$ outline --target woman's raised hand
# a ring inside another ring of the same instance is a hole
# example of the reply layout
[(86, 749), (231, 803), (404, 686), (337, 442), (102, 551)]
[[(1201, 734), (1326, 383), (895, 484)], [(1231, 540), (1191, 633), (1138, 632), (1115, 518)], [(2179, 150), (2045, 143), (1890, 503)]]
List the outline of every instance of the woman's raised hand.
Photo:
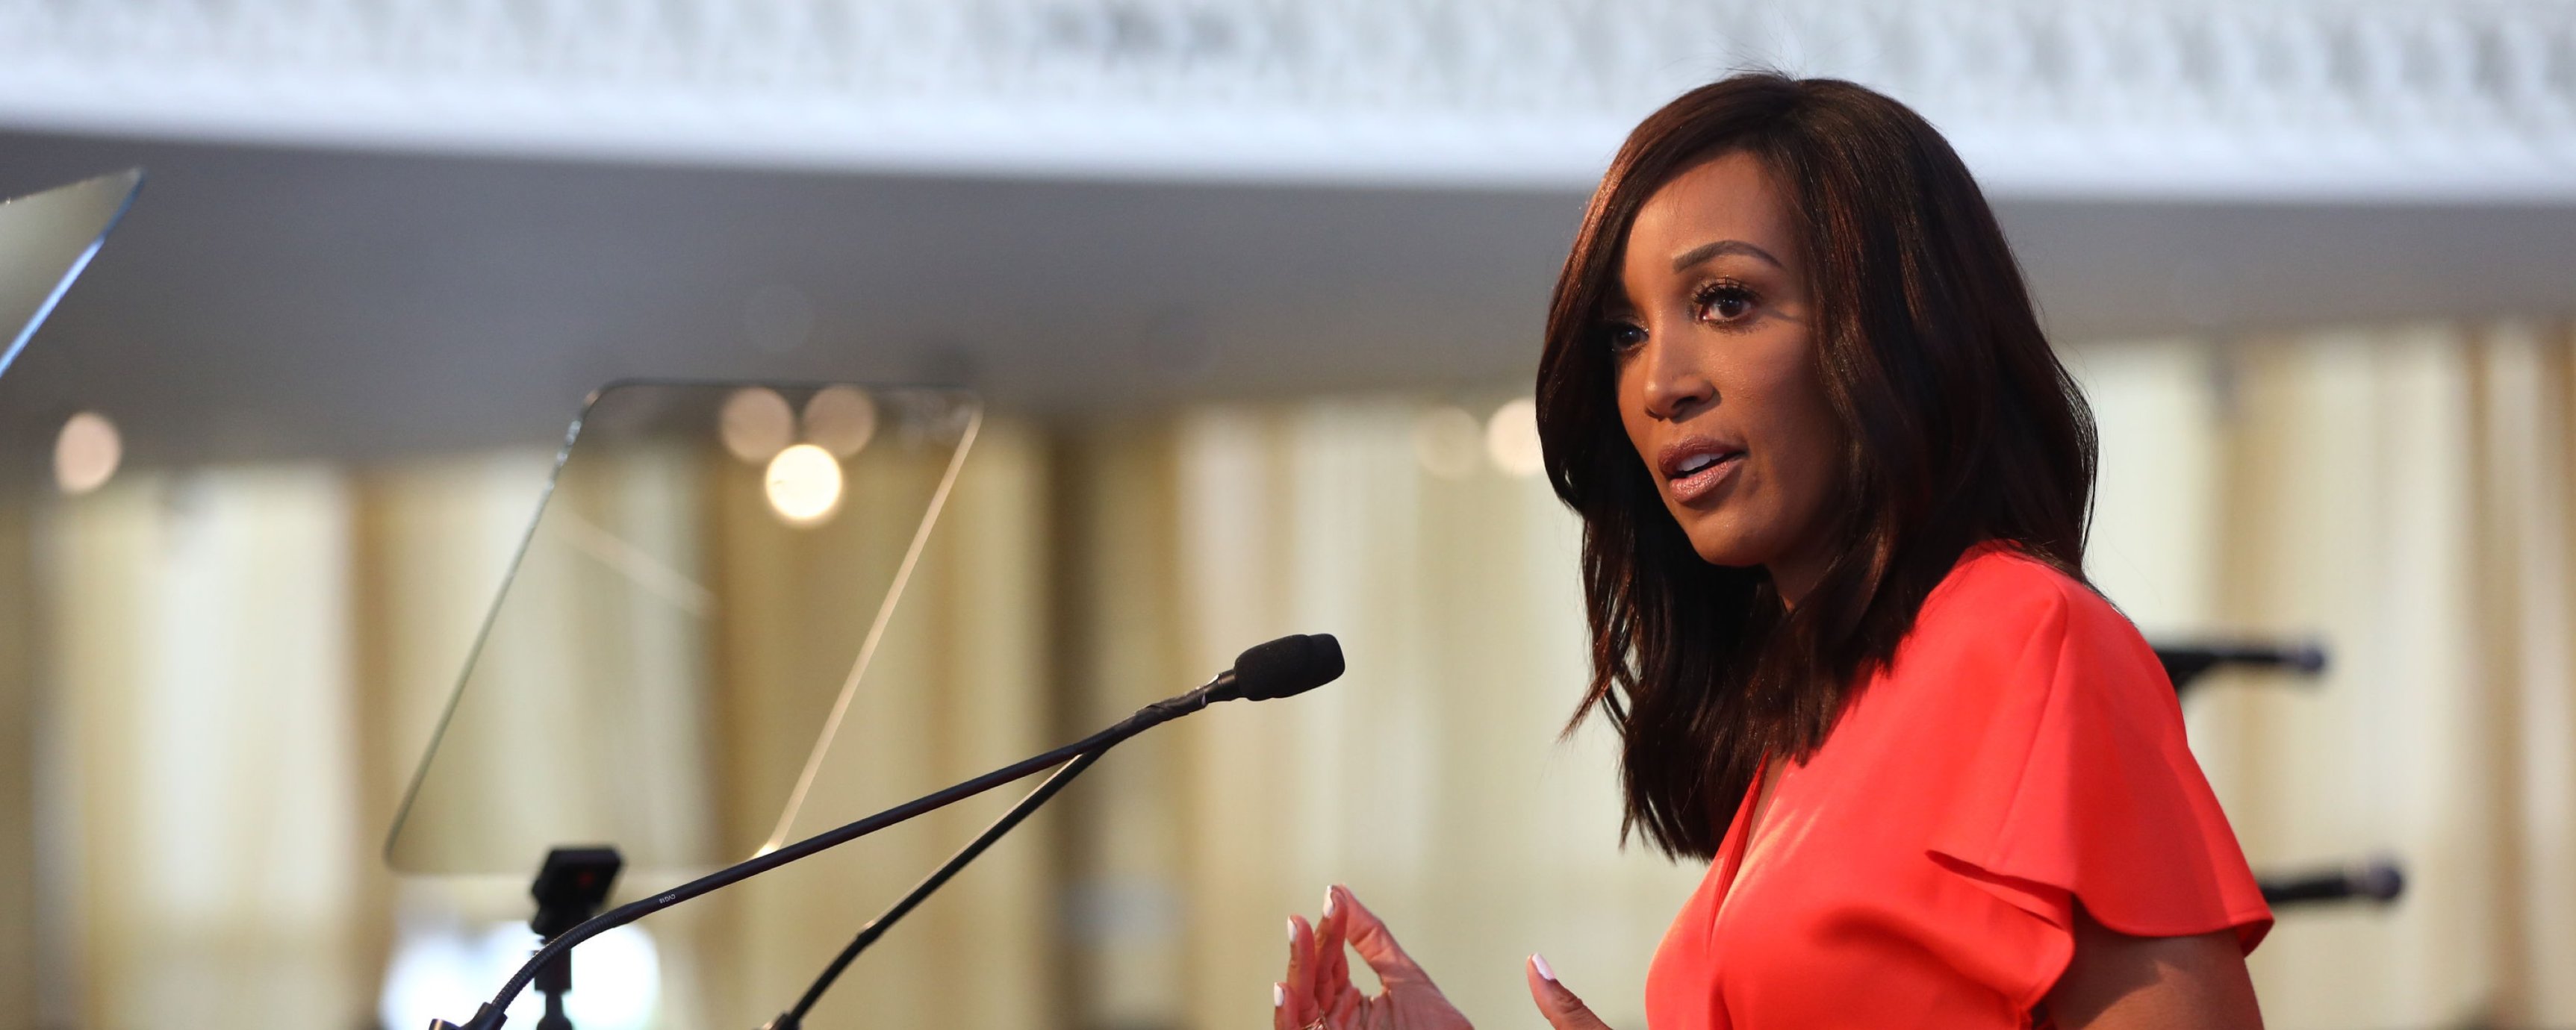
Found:
[[(1274, 986), (1274, 1030), (1472, 1030), (1472, 1026), (1397, 943), (1384, 924), (1345, 888), (1338, 885), (1328, 889), (1323, 914), (1312, 927), (1300, 916), (1289, 916), (1290, 957), (1286, 980)], [(1366, 962), (1383, 985), (1376, 996), (1363, 995), (1350, 980), (1345, 943)]]
[[(1344, 886), (1329, 887), (1321, 917), (1312, 927), (1296, 914), (1289, 917), (1290, 956), (1286, 980), (1274, 985), (1274, 1030), (1473, 1030), (1467, 1018), (1449, 1002), (1424, 971), (1402, 950), (1384, 924)], [(1534, 1002), (1554, 1030), (1609, 1030), (1574, 993), (1559, 983), (1544, 959), (1533, 954), (1524, 966)], [(1358, 952), (1380, 980), (1383, 990), (1375, 997), (1363, 995), (1350, 980), (1345, 947)]]

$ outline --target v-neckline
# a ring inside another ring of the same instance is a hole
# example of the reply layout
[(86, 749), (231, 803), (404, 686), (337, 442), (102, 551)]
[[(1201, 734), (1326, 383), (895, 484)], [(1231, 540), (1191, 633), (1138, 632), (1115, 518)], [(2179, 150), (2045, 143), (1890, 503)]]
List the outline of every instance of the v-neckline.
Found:
[(1718, 889), (1717, 910), (1722, 913), (1731, 897), (1759, 825), (1777, 796), (1778, 785), (1773, 757), (1766, 756), (1759, 763), (1720, 848), (1720, 881)]

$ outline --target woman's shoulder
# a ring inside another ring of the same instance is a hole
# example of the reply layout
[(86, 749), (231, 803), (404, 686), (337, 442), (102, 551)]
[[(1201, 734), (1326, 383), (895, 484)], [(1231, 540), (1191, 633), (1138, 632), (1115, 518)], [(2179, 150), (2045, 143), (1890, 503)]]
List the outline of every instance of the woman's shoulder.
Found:
[(1861, 744), (1889, 756), (1927, 815), (1930, 850), (1946, 868), (2055, 928), (2071, 926), (2078, 904), (2101, 922), (2141, 936), (2184, 936), (2232, 928), (2249, 948), (2270, 920), (2229, 828), (2192, 755), (2177, 699), (2153, 651), (2135, 628), (2081, 578), (2009, 545), (1987, 545), (1965, 553), (1926, 605), (1891, 674), (1901, 689), (1881, 693)]
[(1918, 626), (1928, 622), (1957, 622), (1991, 631), (2014, 625), (2075, 622), (2093, 623), (2106, 617), (2125, 626), (2126, 621), (2108, 601), (2075, 575), (2008, 542), (1986, 542), (1970, 548), (1960, 556), (1950, 572), (1927, 598), (1918, 616)]
[(2008, 543), (1985, 543), (1969, 549), (1924, 603), (1898, 663), (1925, 670), (1966, 665), (1996, 673), (2008, 668), (2019, 675), (1977, 677), (1997, 689), (2038, 677), (2052, 680), (2071, 663), (2099, 673), (2107, 667), (2148, 680), (2162, 677), (2150, 648), (2132, 624), (2087, 583), (2054, 564)]

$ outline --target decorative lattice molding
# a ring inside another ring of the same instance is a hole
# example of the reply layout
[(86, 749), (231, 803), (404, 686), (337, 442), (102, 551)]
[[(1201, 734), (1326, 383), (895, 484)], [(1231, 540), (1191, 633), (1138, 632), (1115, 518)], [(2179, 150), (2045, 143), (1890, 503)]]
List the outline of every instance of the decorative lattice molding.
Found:
[(2436, 5), (2360, 0), (2007, 0), (1808, 0), (1798, 4), (1624, 0), (0, 0), (0, 125), (326, 144), (968, 172), (1550, 184), (1584, 184), (1635, 118), (1686, 86), (1752, 63), (1854, 78), (1899, 94), (1942, 124), (1998, 192), (2021, 193), (2576, 198), (2576, 1), (2524, 0)]

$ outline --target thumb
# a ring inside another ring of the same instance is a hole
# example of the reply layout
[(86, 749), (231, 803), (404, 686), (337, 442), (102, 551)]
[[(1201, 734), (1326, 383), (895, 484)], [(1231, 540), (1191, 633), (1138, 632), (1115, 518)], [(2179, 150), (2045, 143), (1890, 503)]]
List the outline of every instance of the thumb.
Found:
[(1526, 977), (1535, 1003), (1554, 1030), (1610, 1030), (1573, 992), (1556, 980), (1554, 972), (1540, 955), (1533, 954), (1527, 964)]

